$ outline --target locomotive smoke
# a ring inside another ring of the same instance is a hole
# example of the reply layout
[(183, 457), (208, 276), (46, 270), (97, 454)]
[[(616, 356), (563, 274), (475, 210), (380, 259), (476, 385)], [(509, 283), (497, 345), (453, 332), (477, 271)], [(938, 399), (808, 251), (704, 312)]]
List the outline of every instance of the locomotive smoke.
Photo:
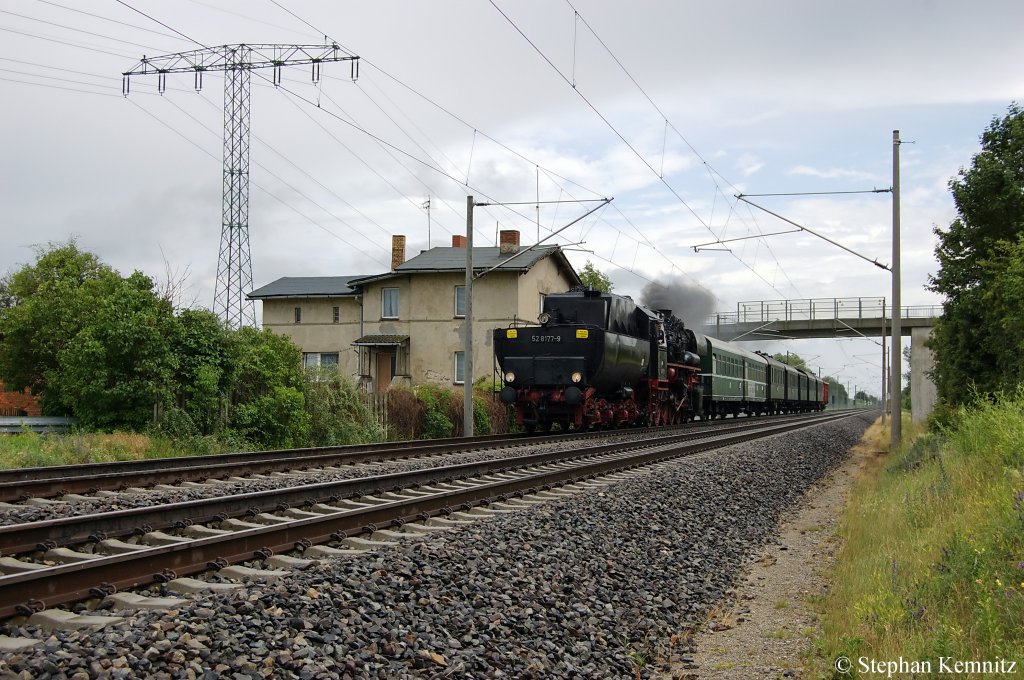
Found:
[(646, 285), (641, 294), (641, 303), (647, 307), (655, 310), (670, 309), (675, 316), (682, 320), (688, 328), (700, 328), (707, 317), (715, 312), (718, 306), (718, 300), (711, 291), (699, 285), (690, 283), (681, 277), (670, 277), (661, 282), (652, 282)]

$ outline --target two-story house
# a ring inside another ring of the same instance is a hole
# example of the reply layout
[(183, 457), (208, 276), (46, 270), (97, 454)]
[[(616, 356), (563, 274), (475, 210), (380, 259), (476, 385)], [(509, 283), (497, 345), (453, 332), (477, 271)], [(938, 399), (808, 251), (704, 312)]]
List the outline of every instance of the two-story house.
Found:
[[(464, 351), (466, 237), (455, 235), (451, 247), (435, 247), (405, 261), (405, 237), (393, 236), (391, 271), (379, 275), (338, 277), (286, 277), (252, 292), (249, 298), (262, 300), (264, 326), (289, 336), (302, 348), (305, 365), (336, 366), (343, 373), (355, 376), (368, 391), (383, 391), (393, 384), (461, 384), (465, 378)], [(519, 246), (519, 231), (500, 231), (500, 247), (473, 248), (474, 272), (490, 271), (473, 282), (473, 319), (474, 379), (493, 375), (492, 329), (536, 320), (544, 294), (564, 291), (581, 283), (577, 274), (558, 246), (537, 247), (527, 251)]]

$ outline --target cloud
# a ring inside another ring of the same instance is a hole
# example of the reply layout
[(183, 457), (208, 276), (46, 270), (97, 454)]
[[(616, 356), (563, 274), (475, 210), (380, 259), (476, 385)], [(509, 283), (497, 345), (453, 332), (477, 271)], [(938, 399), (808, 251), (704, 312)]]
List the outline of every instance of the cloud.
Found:
[(810, 176), (825, 179), (837, 179), (880, 182), (886, 180), (872, 173), (862, 171), (838, 168), (832, 168), (824, 170), (804, 165), (798, 165), (787, 172), (791, 175)]
[(749, 154), (744, 154), (736, 159), (735, 166), (745, 177), (749, 177), (765, 167), (766, 163), (755, 155)]

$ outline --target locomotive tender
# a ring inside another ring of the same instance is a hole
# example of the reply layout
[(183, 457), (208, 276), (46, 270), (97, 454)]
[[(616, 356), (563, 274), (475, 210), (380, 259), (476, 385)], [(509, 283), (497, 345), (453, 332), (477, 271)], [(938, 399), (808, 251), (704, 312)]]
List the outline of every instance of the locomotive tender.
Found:
[(754, 415), (823, 410), (828, 401), (828, 384), (806, 371), (783, 364), (768, 356), (693, 332), (668, 310), (652, 310), (637, 304), (631, 298), (587, 289), (547, 295), (537, 325), (508, 327), (494, 330), (494, 351), (502, 376), (501, 400), (516, 407), (518, 424), (527, 431), (548, 430), (557, 422), (561, 429), (674, 424), (743, 413)]

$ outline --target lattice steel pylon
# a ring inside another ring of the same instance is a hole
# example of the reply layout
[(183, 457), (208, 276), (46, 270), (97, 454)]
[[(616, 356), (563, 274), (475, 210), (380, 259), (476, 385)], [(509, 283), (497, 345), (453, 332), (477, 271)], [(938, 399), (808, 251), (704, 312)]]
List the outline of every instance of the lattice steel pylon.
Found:
[(253, 287), (252, 265), (248, 229), (250, 111), (250, 78), (252, 69), (273, 67), (273, 85), (280, 85), (282, 66), (312, 64), (312, 82), (318, 82), (322, 62), (351, 61), (353, 80), (358, 76), (358, 56), (343, 53), (337, 44), (327, 45), (237, 44), (153, 57), (144, 57), (135, 67), (123, 73), (123, 95), (129, 95), (131, 76), (156, 74), (158, 90), (162, 94), (166, 89), (166, 74), (188, 72), (194, 73), (196, 90), (201, 90), (203, 73), (210, 71), (225, 72), (224, 96), (223, 177), (222, 224), (213, 310), (229, 327), (256, 326), (254, 303), (245, 296)]

